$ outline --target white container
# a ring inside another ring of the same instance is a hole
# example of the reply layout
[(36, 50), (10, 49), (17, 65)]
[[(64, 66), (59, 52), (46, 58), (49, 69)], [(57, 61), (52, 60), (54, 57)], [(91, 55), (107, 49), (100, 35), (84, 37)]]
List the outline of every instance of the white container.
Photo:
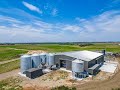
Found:
[(50, 53), (49, 55), (48, 62), (49, 67), (50, 66), (55, 65), (54, 56), (55, 55)]
[(38, 68), (38, 67), (41, 63), (40, 59), (40, 55), (38, 54), (35, 54), (31, 55), (32, 64), (32, 68)]
[(32, 68), (31, 56), (29, 55), (23, 55), (23, 57), (22, 55), (20, 59), (21, 59), (20, 65), (21, 71), (21, 73), (23, 73), (27, 70), (31, 68)]
[(79, 60), (76, 60), (72, 61), (72, 71), (75, 72), (83, 72), (84, 70), (84, 61)]

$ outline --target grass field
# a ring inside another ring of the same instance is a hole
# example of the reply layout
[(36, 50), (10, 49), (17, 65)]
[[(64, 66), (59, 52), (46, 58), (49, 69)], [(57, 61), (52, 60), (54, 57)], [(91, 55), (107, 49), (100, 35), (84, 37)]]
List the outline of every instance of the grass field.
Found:
[(10, 63), (0, 64), (0, 74), (3, 73), (16, 69), (18, 69), (20, 66), (20, 60), (15, 60), (17, 61), (8, 62)]
[(24, 44), (8, 45), (1, 45), (0, 48), (0, 61), (10, 60), (11, 59), (17, 58), (21, 55), (19, 54), (23, 54), (30, 50), (44, 50), (50, 52), (64, 52), (69, 51), (84, 50), (101, 50), (106, 49), (107, 51), (114, 52), (120, 52), (120, 46), (116, 44), (110, 43), (112, 44), (108, 43), (110, 44), (104, 43), (97, 43), (89, 46), (81, 47), (78, 45), (67, 45), (51, 44), (32, 44), (34, 45), (30, 44)]
[(17, 50), (8, 48), (7, 46), (5, 47), (0, 46), (0, 61), (10, 60), (16, 58), (17, 58), (21, 55), (20, 54), (26, 53), (28, 51), (22, 50)]
[(22, 86), (21, 88), (20, 83), (23, 81), (19, 78), (15, 77), (12, 77), (8, 78), (4, 80), (0, 81), (0, 90), (22, 90)]

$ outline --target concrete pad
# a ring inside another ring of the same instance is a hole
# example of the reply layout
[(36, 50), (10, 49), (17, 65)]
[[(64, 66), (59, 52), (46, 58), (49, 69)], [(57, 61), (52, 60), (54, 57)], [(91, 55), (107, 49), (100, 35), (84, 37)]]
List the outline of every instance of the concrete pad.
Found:
[(114, 63), (110, 62), (105, 62), (100, 68), (100, 70), (105, 72), (114, 73), (117, 67), (117, 63), (113, 62)]
[(20, 72), (18, 74), (23, 77), (27, 77), (25, 76), (27, 75)]

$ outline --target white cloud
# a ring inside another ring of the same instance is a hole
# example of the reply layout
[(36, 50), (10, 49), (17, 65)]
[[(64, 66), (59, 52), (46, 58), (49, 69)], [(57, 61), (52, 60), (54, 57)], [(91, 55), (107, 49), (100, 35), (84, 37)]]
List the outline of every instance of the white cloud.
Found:
[[(119, 36), (120, 30), (120, 11), (108, 11), (110, 12), (105, 12), (97, 16), (93, 17), (89, 19), (82, 19), (78, 17), (77, 18), (77, 22), (73, 24), (65, 23), (61, 23), (57, 22), (54, 24), (45, 22), (40, 19), (25, 12), (22, 12), (22, 15), (25, 15), (28, 20), (28, 22), (25, 22), (18, 19), (13, 18), (0, 15), (0, 42), (51, 42), (73, 41), (119, 41), (120, 35)], [(19, 13), (21, 13), (20, 11)], [(18, 13), (17, 14), (18, 16)]]
[(52, 13), (51, 11), (52, 16), (56, 16), (58, 14), (58, 10), (55, 8), (53, 8)]
[(74, 32), (80, 32), (81, 28), (79, 26), (75, 25), (65, 25), (64, 27), (63, 25), (63, 30), (68, 30)]
[(42, 14), (42, 11), (37, 7), (33, 5), (23, 1), (23, 4), (29, 9), (33, 11), (35, 11), (41, 14)]

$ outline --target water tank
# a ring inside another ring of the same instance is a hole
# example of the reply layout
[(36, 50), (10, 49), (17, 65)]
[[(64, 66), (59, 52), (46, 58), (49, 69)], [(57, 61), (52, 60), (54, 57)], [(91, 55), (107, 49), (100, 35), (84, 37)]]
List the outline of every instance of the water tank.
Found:
[(40, 57), (41, 64), (46, 64), (47, 60), (47, 54), (46, 53), (42, 53), (41, 52)]
[(48, 65), (51, 66), (55, 64), (54, 59), (54, 54), (51, 54), (50, 52), (48, 60)]
[(21, 58), (21, 63), (20, 67), (21, 69), (21, 73), (25, 73), (25, 71), (31, 68), (32, 68), (31, 56), (29, 55), (25, 55), (21, 56), (20, 60)]
[(40, 59), (40, 55), (38, 54), (34, 54), (32, 55), (31, 56), (32, 64), (32, 68), (38, 68), (38, 66), (39, 66), (41, 62)]
[(83, 72), (84, 70), (84, 61), (79, 60), (76, 60), (72, 61), (72, 71), (75, 72)]

